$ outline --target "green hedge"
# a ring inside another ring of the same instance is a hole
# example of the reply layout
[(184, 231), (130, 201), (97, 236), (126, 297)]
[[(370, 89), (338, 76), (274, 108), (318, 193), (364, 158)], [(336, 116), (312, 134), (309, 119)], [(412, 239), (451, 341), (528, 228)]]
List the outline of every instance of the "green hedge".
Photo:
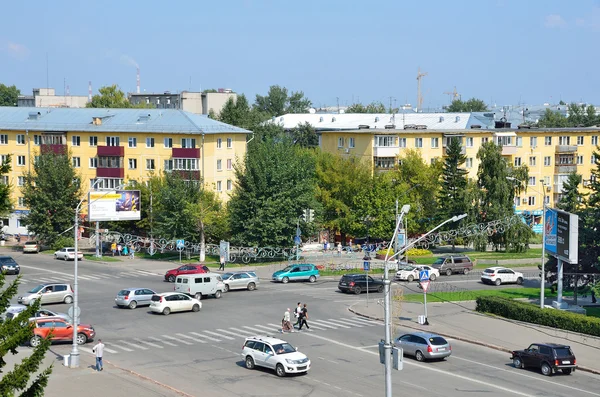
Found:
[(510, 299), (495, 297), (478, 297), (476, 300), (476, 311), (495, 314), (506, 318), (546, 326), (600, 337), (600, 318), (590, 317), (583, 315), (555, 309), (542, 309), (537, 306), (528, 303), (516, 301)]

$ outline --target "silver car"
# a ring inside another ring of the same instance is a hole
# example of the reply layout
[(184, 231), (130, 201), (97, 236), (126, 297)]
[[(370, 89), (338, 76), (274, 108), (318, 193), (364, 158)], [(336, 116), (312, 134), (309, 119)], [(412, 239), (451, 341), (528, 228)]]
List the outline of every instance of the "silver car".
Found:
[(246, 272), (228, 272), (221, 275), (222, 280), (225, 285), (225, 292), (235, 289), (246, 289), (250, 291), (256, 289), (260, 282), (258, 277), (255, 272), (251, 271)]
[(156, 294), (156, 292), (150, 289), (146, 288), (126, 288), (118, 292), (116, 297), (115, 302), (118, 307), (127, 307), (130, 309), (134, 309), (139, 306), (149, 306), (151, 303), (152, 296)]
[(399, 336), (395, 342), (397, 347), (401, 347), (405, 355), (414, 356), (418, 362), (431, 359), (443, 359), (450, 356), (452, 352), (451, 346), (447, 340), (440, 336), (435, 334), (423, 332), (416, 332)]
[(73, 290), (69, 284), (63, 283), (48, 283), (39, 285), (26, 293), (25, 295), (19, 296), (17, 300), (19, 304), (28, 305), (32, 304), (37, 299), (39, 299), (41, 304), (52, 303), (60, 303), (71, 304), (73, 301)]
[[(68, 314), (64, 313), (54, 312), (46, 309), (42, 309), (37, 311), (34, 316), (29, 318), (29, 321), (33, 321), (39, 318), (46, 317), (58, 317), (63, 319), (69, 322), (73, 321)], [(16, 312), (9, 312), (5, 315), (7, 319), (12, 319), (18, 317), (22, 311), (18, 311)], [(25, 308), (27, 306), (22, 306)]]

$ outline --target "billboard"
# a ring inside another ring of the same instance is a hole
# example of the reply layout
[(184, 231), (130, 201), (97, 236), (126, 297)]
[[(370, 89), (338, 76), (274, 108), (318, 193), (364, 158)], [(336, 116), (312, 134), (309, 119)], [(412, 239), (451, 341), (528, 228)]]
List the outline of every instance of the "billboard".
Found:
[(141, 216), (140, 190), (119, 190), (117, 191), (93, 191), (88, 194), (88, 213), (89, 221), (112, 221), (135, 220), (140, 220)]
[(569, 263), (578, 263), (578, 216), (564, 211), (547, 208), (545, 216), (545, 222), (544, 226), (546, 235), (544, 243), (546, 251), (556, 257)]

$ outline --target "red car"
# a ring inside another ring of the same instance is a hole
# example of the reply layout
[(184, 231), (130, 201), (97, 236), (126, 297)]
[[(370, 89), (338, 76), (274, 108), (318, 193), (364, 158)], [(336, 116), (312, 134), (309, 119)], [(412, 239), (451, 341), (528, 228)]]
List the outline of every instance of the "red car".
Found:
[[(32, 321), (34, 325), (34, 334), (30, 340), (30, 345), (33, 347), (37, 347), (40, 343), (42, 338), (47, 338), (51, 333), (52, 337), (52, 341), (73, 341), (73, 326), (63, 318), (57, 317), (40, 317)], [(80, 324), (78, 325), (77, 344), (82, 345), (94, 339), (95, 331), (92, 325)]]
[(164, 277), (166, 281), (171, 282), (175, 282), (177, 276), (184, 274), (190, 274), (209, 273), (210, 271), (208, 267), (204, 265), (200, 264), (190, 264), (186, 265), (183, 265), (175, 269), (167, 271)]

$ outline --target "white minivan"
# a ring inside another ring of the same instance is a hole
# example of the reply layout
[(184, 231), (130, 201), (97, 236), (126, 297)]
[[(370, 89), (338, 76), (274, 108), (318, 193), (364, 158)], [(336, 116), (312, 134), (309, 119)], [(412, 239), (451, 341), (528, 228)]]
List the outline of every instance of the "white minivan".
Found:
[(199, 273), (201, 274), (178, 275), (175, 282), (174, 291), (187, 294), (199, 300), (204, 296), (212, 295), (216, 298), (220, 298), (226, 288), (219, 274), (215, 273)]

